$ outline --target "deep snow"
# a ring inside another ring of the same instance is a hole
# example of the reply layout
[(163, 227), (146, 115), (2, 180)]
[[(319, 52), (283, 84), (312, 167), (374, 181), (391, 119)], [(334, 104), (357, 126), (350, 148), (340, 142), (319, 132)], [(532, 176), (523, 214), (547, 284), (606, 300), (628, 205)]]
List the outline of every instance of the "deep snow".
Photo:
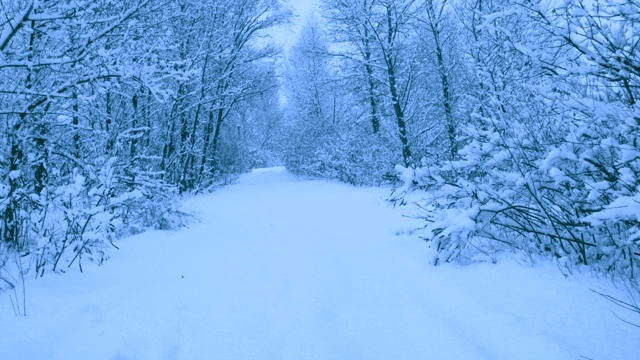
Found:
[(86, 266), (84, 274), (49, 275), (27, 283), (28, 317), (14, 316), (7, 294), (0, 296), (0, 359), (122, 360), (169, 359), (412, 359), (636, 359), (640, 353), (640, 331), (610, 314), (619, 309), (589, 289), (625, 296), (607, 280), (579, 274), (567, 278), (551, 263), (529, 268), (511, 259), (492, 264), (429, 266), (427, 245), (409, 231), (420, 222), (407, 218), (384, 202), (388, 190), (355, 188), (323, 181), (297, 181), (282, 168), (257, 170), (241, 178), (238, 184), (187, 201), (183, 207), (196, 211), (201, 221), (180, 232), (150, 232), (120, 241), (113, 258), (102, 267)]

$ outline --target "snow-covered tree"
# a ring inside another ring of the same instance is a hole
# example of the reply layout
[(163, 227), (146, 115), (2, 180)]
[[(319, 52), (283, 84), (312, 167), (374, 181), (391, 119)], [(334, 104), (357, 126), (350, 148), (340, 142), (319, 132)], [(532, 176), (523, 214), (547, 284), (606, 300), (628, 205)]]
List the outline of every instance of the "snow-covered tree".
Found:
[[(236, 166), (222, 171), (217, 164), (223, 153), (221, 142), (238, 148), (237, 137), (222, 140), (226, 120), (234, 116), (239, 103), (267, 91), (266, 79), (273, 76), (272, 66), (266, 65), (277, 52), (263, 37), (267, 29), (286, 21), (288, 13), (277, 0), (243, 1), (207, 1), (173, 0), (159, 2), (147, 0), (55, 1), (10, 1), (3, 1), (0, 16), (0, 131), (0, 175), (0, 236), (3, 248), (12, 253), (32, 256), (38, 275), (49, 269), (57, 271), (88, 258), (99, 261), (106, 257), (106, 250), (117, 236), (146, 227), (171, 227), (172, 198), (180, 191), (191, 191), (214, 182), (222, 173), (245, 170)], [(228, 161), (240, 163), (247, 160), (234, 158)]]
[(637, 262), (640, 255), (638, 239), (638, 163), (637, 54), (637, 4), (609, 2), (547, 4), (524, 2), (482, 2), (459, 3), (457, 11), (469, 41), (465, 49), (469, 74), (476, 74), (462, 93), (461, 108), (471, 115), (464, 129), (467, 137), (456, 161), (428, 163), (417, 169), (401, 168), (406, 190), (416, 186), (425, 189), (424, 216), (428, 223), (425, 236), (439, 252), (436, 262), (491, 256), (499, 248), (517, 248), (529, 254), (552, 255), (565, 267), (579, 262), (606, 273), (634, 280), (638, 274)]

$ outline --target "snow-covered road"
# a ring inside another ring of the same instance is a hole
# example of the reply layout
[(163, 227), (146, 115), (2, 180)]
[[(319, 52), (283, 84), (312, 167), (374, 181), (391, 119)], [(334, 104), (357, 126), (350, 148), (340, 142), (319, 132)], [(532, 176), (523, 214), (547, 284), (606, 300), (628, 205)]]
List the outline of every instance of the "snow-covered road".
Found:
[(640, 352), (640, 332), (610, 315), (615, 307), (588, 289), (612, 291), (610, 283), (581, 274), (567, 280), (552, 264), (531, 268), (508, 260), (495, 264), (429, 266), (427, 245), (407, 230), (420, 223), (403, 217), (400, 212), (384, 203), (387, 190), (355, 188), (330, 182), (297, 181), (281, 168), (258, 170), (241, 178), (238, 184), (189, 200), (185, 207), (196, 210), (201, 221), (184, 230), (170, 233), (151, 232), (120, 241), (120, 248), (103, 267), (88, 266), (83, 274), (50, 275), (27, 284), (28, 317), (14, 317), (7, 294), (0, 296), (0, 359), (120, 360), (217, 359), (241, 360), (368, 359), (508, 359), (634, 359)]

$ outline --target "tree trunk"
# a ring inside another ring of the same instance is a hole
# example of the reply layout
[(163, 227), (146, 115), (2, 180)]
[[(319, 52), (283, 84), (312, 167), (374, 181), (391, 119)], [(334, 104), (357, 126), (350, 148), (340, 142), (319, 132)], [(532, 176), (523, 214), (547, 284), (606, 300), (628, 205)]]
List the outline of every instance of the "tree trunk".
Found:
[(388, 27), (387, 40), (387, 47), (385, 56), (387, 72), (389, 82), (389, 86), (393, 107), (397, 122), (400, 140), (402, 144), (402, 152), (404, 163), (404, 165), (408, 167), (411, 163), (412, 154), (410, 148), (407, 135), (406, 124), (404, 111), (400, 103), (399, 93), (398, 91), (395, 64), (392, 53), (393, 41), (393, 27), (392, 10), (389, 5), (387, 8), (387, 23)]
[(375, 95), (375, 84), (373, 74), (374, 70), (371, 64), (371, 60), (372, 52), (370, 48), (369, 29), (365, 24), (364, 29), (364, 37), (363, 41), (364, 51), (364, 62), (365, 68), (367, 75), (369, 100), (371, 108), (371, 118), (373, 133), (376, 134), (380, 131), (380, 120), (378, 114), (378, 107)]
[(450, 84), (445, 62), (441, 41), (441, 29), (438, 25), (442, 19), (440, 18), (436, 18), (436, 12), (433, 6), (433, 0), (427, 1), (429, 21), (436, 48), (436, 54), (438, 70), (440, 77), (443, 95), (443, 109), (445, 113), (446, 125), (449, 141), (449, 154), (452, 160), (456, 157), (458, 151), (458, 147), (456, 135), (456, 126), (453, 114)]

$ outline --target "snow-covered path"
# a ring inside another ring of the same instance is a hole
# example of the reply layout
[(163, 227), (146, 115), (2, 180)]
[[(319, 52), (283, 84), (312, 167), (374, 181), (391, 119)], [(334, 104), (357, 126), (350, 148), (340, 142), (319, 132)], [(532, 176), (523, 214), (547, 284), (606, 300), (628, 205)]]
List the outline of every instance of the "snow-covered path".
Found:
[(383, 203), (386, 190), (354, 188), (329, 182), (297, 181), (282, 169), (265, 169), (243, 176), (238, 184), (192, 200), (185, 206), (197, 210), (201, 221), (188, 229), (171, 233), (151, 232), (121, 241), (120, 248), (103, 267), (88, 267), (83, 274), (50, 275), (27, 284), (29, 318), (14, 317), (6, 294), (0, 298), (0, 359), (69, 360), (248, 359), (395, 359), (581, 359), (634, 359), (640, 351), (640, 331), (612, 317), (609, 309), (616, 309), (588, 288), (612, 290), (607, 281), (580, 276), (568, 280), (551, 265), (532, 268), (506, 261), (497, 265), (481, 264), (464, 267), (452, 265), (434, 268), (428, 265), (426, 244), (402, 230), (410, 229), (413, 222)]

